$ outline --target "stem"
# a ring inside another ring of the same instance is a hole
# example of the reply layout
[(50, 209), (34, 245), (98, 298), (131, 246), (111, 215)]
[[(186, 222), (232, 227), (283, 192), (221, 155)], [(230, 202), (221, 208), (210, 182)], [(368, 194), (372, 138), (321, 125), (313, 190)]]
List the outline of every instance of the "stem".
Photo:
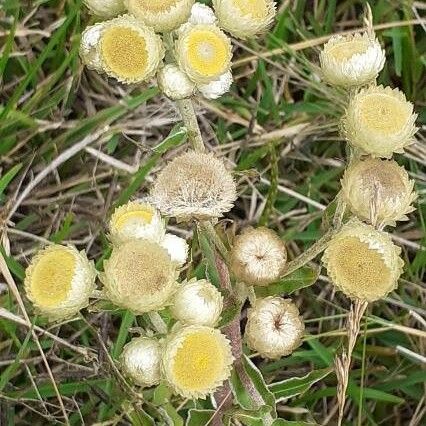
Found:
[(175, 101), (178, 108), (182, 117), (184, 124), (188, 131), (188, 136), (189, 140), (192, 145), (193, 149), (198, 152), (204, 152), (205, 148), (204, 144), (193, 105), (192, 101), (189, 97), (188, 99), (179, 100)]

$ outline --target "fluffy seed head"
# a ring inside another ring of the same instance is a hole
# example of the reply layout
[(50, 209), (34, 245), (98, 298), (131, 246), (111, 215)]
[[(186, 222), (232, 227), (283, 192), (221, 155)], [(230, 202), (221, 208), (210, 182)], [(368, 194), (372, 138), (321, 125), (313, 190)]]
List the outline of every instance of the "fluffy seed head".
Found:
[(160, 382), (161, 376), (160, 372), (161, 358), (161, 348), (159, 343), (156, 339), (144, 337), (133, 338), (124, 348), (120, 360), (121, 369), (125, 376), (129, 378), (137, 385), (147, 387), (156, 385)]
[(104, 274), (100, 276), (103, 282), (106, 296), (115, 304), (139, 314), (161, 309), (166, 306), (177, 287), (176, 280), (176, 267), (166, 250), (157, 243), (147, 240), (131, 240), (114, 248), (110, 258), (104, 262)]
[(179, 267), (185, 264), (187, 260), (189, 247), (185, 239), (179, 237), (175, 235), (169, 233), (165, 235), (160, 244), (162, 247), (166, 249), (173, 262), (175, 262)]
[(352, 218), (330, 242), (324, 253), (323, 262), (329, 276), (335, 286), (349, 297), (371, 302), (382, 298), (397, 287), (404, 263), (400, 257), (401, 249), (394, 245), (389, 235), (361, 222)]
[(232, 84), (233, 80), (232, 72), (228, 71), (219, 77), (219, 79), (206, 84), (198, 84), (197, 87), (200, 92), (205, 98), (210, 99), (216, 99), (220, 97), (224, 94), (228, 92)]
[(232, 47), (230, 39), (215, 25), (208, 25), (202, 24), (194, 25), (188, 24), (183, 26), (179, 33), (179, 37), (176, 43), (176, 49), (178, 61), (181, 69), (187, 74), (190, 79), (196, 83), (207, 83), (216, 80), (230, 69), (232, 56)]
[(166, 340), (162, 362), (162, 368), (166, 379), (175, 392), (186, 398), (204, 398), (215, 391), (230, 375), (233, 359), (229, 342), (223, 334), (218, 330), (210, 327), (193, 325), (176, 330)]
[(157, 80), (160, 88), (163, 93), (168, 97), (173, 100), (179, 100), (191, 97), (194, 93), (195, 89), (195, 85), (188, 77), (177, 65), (169, 64), (160, 69), (157, 75)]
[(246, 39), (264, 32), (270, 27), (276, 14), (276, 2), (271, 0), (213, 0), (214, 9), (219, 20), (219, 25), (234, 36), (241, 39)]
[(415, 210), (411, 205), (416, 198), (416, 194), (413, 189), (414, 187), (414, 181), (409, 179), (408, 174), (404, 168), (398, 165), (395, 161), (383, 160), (375, 158), (368, 158), (362, 161), (359, 161), (348, 167), (342, 179), (342, 193), (352, 212), (361, 219), (369, 221), (374, 225), (391, 225), (395, 226), (395, 222), (401, 220), (407, 220), (407, 214)]
[(171, 309), (172, 315), (177, 319), (184, 323), (194, 325), (203, 325), (212, 327), (216, 325), (219, 319), (223, 306), (223, 297), (216, 287), (206, 280), (198, 280), (194, 279), (187, 282), (182, 283), (173, 298)]
[(153, 28), (157, 32), (163, 32), (172, 31), (188, 20), (191, 12), (191, 8), (195, 1), (196, 0), (125, 0), (125, 3), (130, 13), (146, 25)]
[(102, 72), (102, 65), (99, 53), (98, 47), (104, 25), (104, 23), (98, 23), (88, 27), (83, 31), (81, 38), (80, 47), (79, 51), (82, 62), (90, 69), (92, 69), (100, 73)]
[(235, 238), (234, 244), (231, 253), (231, 270), (237, 279), (249, 285), (254, 285), (265, 286), (279, 279), (285, 268), (287, 259), (287, 254), (284, 242), (278, 236), (275, 232), (265, 227), (255, 229), (253, 228), (246, 228), (240, 235)]
[(248, 318), (245, 333), (245, 338), (249, 347), (254, 351), (258, 352), (264, 358), (276, 359), (291, 354), (301, 344), (304, 331), (304, 323), (295, 304), (290, 300), (279, 297), (268, 297), (264, 299), (258, 299), (252, 308), (248, 309), (247, 318)]
[(377, 39), (366, 33), (344, 36), (338, 35), (331, 38), (324, 46), (324, 48), (320, 55), (320, 61), (324, 79), (331, 84), (344, 87), (359, 86), (370, 83), (376, 79), (378, 74), (383, 68), (385, 61), (385, 53)]
[(222, 161), (214, 157), (213, 154), (199, 153), (191, 151), (176, 158), (161, 171), (154, 183), (151, 194), (152, 203), (165, 215), (175, 217), (181, 221), (193, 219), (204, 220), (220, 217), (231, 209), (236, 198), (236, 185), (231, 174), (227, 170)]
[(417, 116), (413, 111), (413, 104), (405, 99), (405, 95), (397, 89), (380, 86), (373, 86), (357, 93), (350, 101), (345, 116), (342, 121), (342, 129), (348, 142), (360, 149), (365, 153), (377, 157), (389, 158), (395, 153), (402, 153), (405, 147), (413, 143), (415, 134), (417, 130), (415, 123)]
[(164, 50), (161, 38), (154, 33), (153, 30), (141, 24), (129, 15), (124, 15), (103, 23), (97, 49), (102, 70), (109, 76), (115, 78), (119, 81), (127, 84), (143, 82), (152, 77), (156, 72), (164, 56)]
[(36, 253), (26, 271), (25, 284), (25, 290), (28, 298), (41, 313), (53, 321), (65, 319), (74, 315), (89, 304), (89, 298), (95, 288), (96, 272), (93, 263), (88, 260), (84, 252), (80, 252), (73, 247), (57, 245), (52, 245)]
[(119, 244), (132, 239), (146, 239), (158, 242), (162, 240), (165, 234), (165, 225), (159, 213), (151, 204), (140, 201), (131, 201), (124, 205), (117, 208), (111, 217), (109, 225), (111, 241), (115, 244)]
[(91, 13), (102, 18), (108, 19), (116, 16), (124, 12), (125, 8), (124, 5), (123, 0), (84, 0), (84, 3)]

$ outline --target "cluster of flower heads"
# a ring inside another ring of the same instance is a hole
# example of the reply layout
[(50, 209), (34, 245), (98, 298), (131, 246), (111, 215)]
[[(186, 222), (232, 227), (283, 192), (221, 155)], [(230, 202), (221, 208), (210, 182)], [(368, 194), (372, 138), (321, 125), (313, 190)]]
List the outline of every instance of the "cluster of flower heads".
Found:
[(400, 90), (376, 85), (376, 79), (385, 62), (385, 53), (372, 31), (361, 34), (332, 37), (320, 54), (320, 62), (324, 79), (330, 84), (350, 89), (350, 99), (341, 123), (341, 133), (353, 149), (353, 157), (342, 179), (341, 197), (355, 217), (345, 224), (339, 233), (333, 238), (324, 254), (323, 261), (329, 276), (336, 287), (350, 297), (370, 302), (380, 299), (396, 288), (404, 263), (400, 256), (401, 249), (392, 243), (391, 236), (382, 230), (386, 225), (395, 226), (397, 221), (406, 220), (408, 214), (414, 210), (412, 204), (417, 198), (414, 188), (414, 181), (409, 179), (407, 171), (391, 159), (394, 153), (402, 153), (407, 146), (414, 142), (416, 116), (413, 106)]
[(272, 22), (276, 12), (276, 3), (271, 0), (213, 0), (213, 9), (194, 0), (84, 0), (91, 12), (102, 19), (107, 19), (89, 27), (83, 32), (80, 51), (83, 62), (90, 68), (114, 78), (123, 83), (140, 83), (157, 75), (158, 84), (163, 93), (174, 100), (189, 98), (197, 92), (210, 99), (216, 99), (228, 91), (232, 83), (231, 63), (232, 57), (232, 44), (227, 32), (235, 37), (243, 39), (254, 36), (265, 31)]

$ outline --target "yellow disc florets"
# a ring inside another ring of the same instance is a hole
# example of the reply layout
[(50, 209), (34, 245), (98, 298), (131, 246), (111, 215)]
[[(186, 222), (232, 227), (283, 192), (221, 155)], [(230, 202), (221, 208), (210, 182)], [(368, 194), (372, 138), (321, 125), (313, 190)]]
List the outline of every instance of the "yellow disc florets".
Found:
[(252, 308), (248, 309), (247, 316), (247, 323), (245, 333), (245, 338), (249, 347), (254, 351), (258, 352), (262, 357), (274, 359), (291, 354), (301, 344), (304, 331), (304, 322), (300, 315), (297, 306), (289, 300), (278, 297), (268, 297), (266, 298), (257, 300)]
[(167, 338), (164, 349), (162, 363), (164, 375), (171, 387), (179, 394), (186, 398), (204, 398), (215, 391), (230, 375), (233, 359), (229, 342), (219, 330), (204, 326), (195, 325), (178, 329)]
[(275, 232), (267, 228), (262, 227), (256, 229), (252, 228), (248, 228), (239, 235), (235, 239), (231, 253), (231, 271), (238, 280), (250, 285), (256, 285), (265, 286), (277, 280), (283, 272), (286, 265), (287, 255), (285, 244), (278, 236)]
[(405, 147), (412, 143), (417, 129), (415, 125), (416, 116), (413, 112), (413, 104), (407, 101), (404, 94), (397, 89), (380, 86), (373, 86), (359, 92), (351, 99), (342, 123), (342, 128), (348, 142), (365, 153), (377, 157), (390, 158), (394, 152), (399, 153), (403, 152)]
[(385, 53), (376, 38), (366, 33), (346, 36), (337, 35), (333, 37), (325, 44), (320, 56), (321, 67), (325, 80), (334, 85), (347, 87), (354, 86), (360, 86), (374, 81), (384, 65), (385, 61)]
[(342, 182), (342, 193), (352, 212), (357, 215), (360, 219), (366, 220), (375, 225), (395, 225), (395, 222), (401, 220), (407, 220), (407, 214), (415, 210), (411, 205), (416, 198), (416, 194), (413, 190), (414, 186), (414, 181), (409, 179), (408, 172), (394, 161), (369, 158), (350, 165), (345, 172)]
[(276, 2), (271, 0), (213, 0), (214, 8), (219, 20), (219, 25), (234, 36), (241, 39), (245, 39), (264, 32), (271, 25), (276, 13)]
[(64, 319), (76, 314), (81, 309), (88, 305), (90, 296), (95, 288), (96, 272), (93, 263), (88, 260), (84, 252), (80, 252), (74, 248), (58, 245), (52, 245), (40, 251), (32, 260), (26, 271), (25, 288), (28, 298), (42, 314), (52, 320)]
[(164, 215), (175, 217), (179, 220), (188, 220), (192, 219), (205, 220), (219, 217), (231, 209), (236, 198), (236, 185), (231, 174), (226, 168), (222, 161), (207, 153), (188, 152), (176, 158), (161, 171), (154, 183), (151, 194), (151, 200)]
[(185, 71), (189, 78), (196, 83), (207, 83), (216, 80), (230, 69), (232, 56), (232, 47), (230, 39), (215, 25), (200, 24), (196, 25), (186, 24), (179, 33), (179, 37), (176, 44), (177, 59), (182, 70)]
[(389, 235), (357, 220), (353, 219), (345, 225), (342, 229), (330, 242), (324, 253), (323, 262), (327, 270), (328, 275), (336, 287), (349, 297), (371, 302), (380, 299), (396, 288), (404, 263), (400, 257), (401, 249), (393, 244)]
[(105, 294), (113, 303), (139, 314), (164, 308), (177, 288), (176, 277), (177, 279), (176, 265), (166, 250), (157, 243), (147, 240), (131, 240), (114, 248), (110, 258), (104, 262), (104, 273), (101, 277), (105, 287)]
[(146, 25), (153, 28), (157, 32), (162, 32), (171, 31), (177, 28), (188, 20), (193, 5), (196, 0), (125, 0), (125, 3), (130, 13)]

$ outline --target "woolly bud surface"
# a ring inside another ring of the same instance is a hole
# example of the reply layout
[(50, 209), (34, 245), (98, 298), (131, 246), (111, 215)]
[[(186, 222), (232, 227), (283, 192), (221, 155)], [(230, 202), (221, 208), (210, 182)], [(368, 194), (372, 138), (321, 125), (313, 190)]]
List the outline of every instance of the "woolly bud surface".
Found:
[(188, 77), (177, 65), (169, 64), (160, 69), (157, 75), (157, 80), (160, 88), (163, 93), (169, 98), (173, 100), (179, 100), (191, 97), (194, 93), (195, 89), (195, 85)]
[(216, 158), (211, 154), (190, 151), (174, 159), (160, 172), (152, 188), (151, 197), (152, 202), (164, 215), (176, 217), (180, 221), (194, 219), (207, 220), (220, 217), (233, 207), (233, 203), (237, 197), (235, 183), (232, 176), (221, 160)]
[(146, 25), (153, 28), (157, 32), (161, 32), (172, 31), (188, 20), (191, 12), (191, 8), (196, 0), (125, 0), (125, 3), (130, 13)]
[(404, 168), (398, 165), (395, 161), (383, 160), (375, 158), (369, 158), (362, 161), (358, 161), (347, 168), (342, 180), (342, 193), (352, 212), (361, 219), (369, 221), (374, 224), (387, 225), (395, 225), (398, 220), (407, 220), (407, 214), (415, 210), (411, 205), (416, 198), (416, 194), (414, 191), (414, 181), (409, 179), (408, 174)]
[(128, 377), (137, 385), (147, 387), (157, 385), (160, 381), (161, 376), (160, 372), (161, 358), (161, 348), (159, 343), (156, 339), (144, 337), (139, 337), (131, 340), (128, 344), (124, 346), (120, 361), (122, 372)]
[(279, 279), (285, 268), (287, 259), (287, 254), (285, 244), (274, 231), (264, 227), (258, 228), (246, 228), (240, 235), (235, 238), (234, 244), (231, 253), (231, 270), (237, 279), (249, 285), (254, 285), (265, 286)]
[(218, 330), (210, 327), (193, 325), (176, 330), (166, 340), (162, 362), (162, 366), (165, 378), (176, 393), (186, 398), (204, 398), (215, 391), (230, 375), (233, 359), (230, 344), (226, 337)]
[(327, 270), (328, 275), (336, 287), (349, 297), (371, 302), (381, 299), (397, 287), (404, 263), (400, 257), (401, 249), (394, 245), (389, 235), (361, 222), (352, 218), (330, 242), (323, 255), (323, 263)]
[(304, 331), (304, 323), (295, 304), (290, 300), (279, 297), (268, 297), (266, 298), (257, 300), (252, 308), (248, 309), (245, 336), (248, 346), (254, 351), (258, 352), (264, 358), (276, 359), (290, 354), (301, 344)]
[(180, 266), (184, 265), (187, 260), (189, 247), (185, 239), (179, 237), (173, 234), (168, 233), (164, 237), (160, 244), (164, 248), (167, 250), (173, 262)]
[(152, 77), (156, 72), (164, 56), (164, 50), (161, 38), (154, 33), (153, 30), (141, 24), (128, 14), (123, 16), (113, 19), (104, 23), (97, 48), (102, 69), (108, 76), (115, 78), (119, 81), (127, 84), (143, 82)]
[(221, 75), (230, 70), (232, 55), (232, 47), (230, 38), (215, 25), (207, 25), (203, 24), (193, 25), (188, 24), (182, 27), (176, 44), (176, 49), (178, 61), (181, 69), (187, 74), (190, 79), (196, 83), (208, 83), (218, 79)]
[(157, 243), (147, 240), (131, 240), (114, 248), (110, 258), (104, 262), (104, 273), (101, 277), (106, 295), (111, 301), (117, 305), (130, 310), (137, 314), (163, 309), (177, 288), (176, 280), (176, 266), (165, 249)]
[(345, 36), (338, 35), (331, 38), (324, 46), (323, 50), (320, 55), (320, 61), (324, 79), (334, 85), (346, 87), (363, 85), (374, 81), (384, 65), (385, 61), (385, 53), (377, 39), (365, 33)]
[(193, 25), (202, 24), (214, 24), (218, 21), (212, 9), (206, 5), (199, 3), (195, 3), (192, 7), (190, 17), (188, 22)]
[(246, 39), (266, 31), (271, 25), (276, 14), (276, 2), (271, 0), (213, 0), (214, 9), (219, 20), (219, 25), (234, 36), (241, 39)]
[(164, 223), (158, 211), (153, 206), (148, 203), (137, 201), (131, 201), (124, 205), (117, 208), (111, 217), (109, 226), (110, 232), (110, 239), (115, 244), (120, 244), (131, 239), (147, 239), (158, 242), (162, 240), (165, 234), (165, 228)]
[(200, 92), (205, 98), (213, 100), (218, 98), (229, 91), (233, 81), (232, 71), (228, 71), (219, 77), (219, 79), (206, 84), (198, 84), (197, 87)]
[(89, 298), (95, 288), (96, 272), (93, 263), (88, 260), (84, 252), (79, 252), (76, 248), (57, 245), (52, 245), (38, 252), (33, 258), (26, 271), (25, 286), (27, 297), (43, 315), (54, 321), (65, 319), (74, 315), (89, 304)]
[(99, 53), (98, 47), (104, 25), (104, 23), (99, 23), (88, 27), (82, 32), (80, 47), (79, 52), (83, 63), (90, 69), (92, 69), (98, 72), (102, 72), (102, 65)]
[(381, 86), (373, 86), (359, 92), (351, 99), (342, 122), (343, 131), (348, 142), (359, 149), (364, 153), (377, 157), (389, 158), (395, 153), (402, 153), (405, 147), (413, 143), (415, 134), (417, 130), (415, 123), (417, 116), (413, 111), (413, 104), (407, 100), (404, 94), (399, 90)]
[(91, 13), (99, 17), (107, 19), (112, 18), (124, 12), (125, 8), (124, 5), (123, 0), (84, 0), (84, 3)]
[(177, 319), (184, 323), (189, 324), (211, 326), (215, 326), (219, 319), (223, 306), (223, 297), (216, 287), (206, 280), (198, 280), (194, 279), (187, 282), (182, 283), (174, 296), (171, 308), (172, 315)]

